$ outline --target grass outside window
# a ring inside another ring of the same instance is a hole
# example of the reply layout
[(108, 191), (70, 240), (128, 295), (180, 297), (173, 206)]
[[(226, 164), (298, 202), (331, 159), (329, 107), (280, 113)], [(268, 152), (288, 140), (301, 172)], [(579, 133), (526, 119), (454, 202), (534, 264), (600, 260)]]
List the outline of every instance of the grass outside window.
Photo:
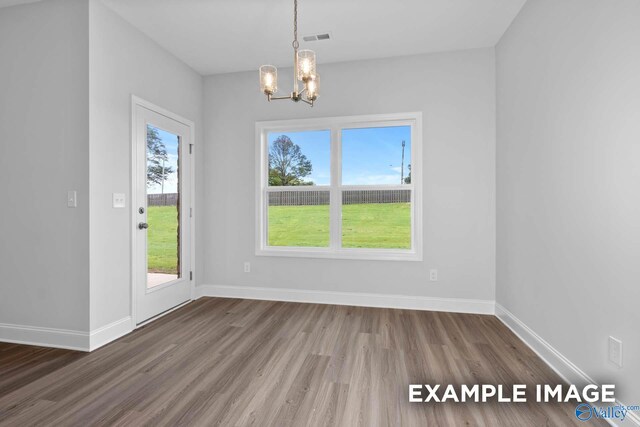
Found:
[[(411, 245), (411, 203), (378, 203), (376, 204), (357, 204), (343, 205), (342, 246), (346, 248), (386, 248), (409, 249)], [(269, 246), (308, 247), (328, 247), (329, 243), (330, 213), (328, 204), (314, 206), (270, 206), (268, 211), (269, 221), (268, 242)]]

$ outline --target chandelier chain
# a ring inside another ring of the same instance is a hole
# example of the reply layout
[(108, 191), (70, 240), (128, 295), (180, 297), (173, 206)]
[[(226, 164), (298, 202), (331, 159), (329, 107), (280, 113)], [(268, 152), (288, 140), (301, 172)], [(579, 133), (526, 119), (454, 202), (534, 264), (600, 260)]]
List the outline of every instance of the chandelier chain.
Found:
[(297, 22), (297, 12), (298, 4), (297, 0), (294, 0), (294, 40), (292, 44), (293, 47), (296, 51), (299, 47), (298, 37)]
[[(304, 50), (299, 53), (298, 28), (298, 0), (293, 0), (294, 5), (293, 16), (293, 40), (292, 44), (294, 52), (293, 59), (293, 90), (286, 96), (273, 96), (277, 91), (277, 68), (272, 65), (264, 65), (260, 67), (260, 85), (261, 90), (267, 97), (268, 101), (287, 99), (296, 102), (302, 102), (313, 107), (318, 95), (319, 80), (318, 76), (315, 72), (316, 66), (316, 57), (314, 52), (310, 50)], [(299, 81), (304, 82), (304, 86), (300, 92)]]

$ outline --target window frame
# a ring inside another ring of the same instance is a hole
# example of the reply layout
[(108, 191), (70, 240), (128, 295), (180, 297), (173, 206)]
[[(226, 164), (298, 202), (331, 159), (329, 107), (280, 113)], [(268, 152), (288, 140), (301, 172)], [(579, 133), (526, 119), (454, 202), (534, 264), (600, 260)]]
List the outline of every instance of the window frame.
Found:
[[(256, 225), (255, 233), (256, 239), (255, 252), (256, 256), (269, 256), (371, 260), (422, 261), (422, 112), (366, 115), (268, 121), (259, 121), (255, 123), (256, 146)], [(360, 248), (342, 248), (342, 192), (351, 190), (411, 190), (411, 249)], [(412, 183), (404, 185), (342, 185), (342, 130), (392, 126), (411, 126), (411, 167)], [(329, 247), (289, 247), (268, 245), (268, 193), (285, 191), (328, 191), (330, 199)], [(330, 130), (330, 168), (331, 172), (330, 185), (298, 186), (268, 186), (268, 133), (275, 132)]]

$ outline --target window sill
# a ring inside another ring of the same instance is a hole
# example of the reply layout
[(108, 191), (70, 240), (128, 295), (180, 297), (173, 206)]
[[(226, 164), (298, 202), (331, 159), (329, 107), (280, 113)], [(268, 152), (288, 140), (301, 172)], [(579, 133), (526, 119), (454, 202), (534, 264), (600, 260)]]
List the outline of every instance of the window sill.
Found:
[(304, 248), (276, 247), (269, 247), (256, 250), (256, 256), (279, 257), (304, 258), (333, 259), (356, 260), (375, 260), (398, 261), (422, 261), (422, 256), (414, 251), (401, 250), (353, 249)]

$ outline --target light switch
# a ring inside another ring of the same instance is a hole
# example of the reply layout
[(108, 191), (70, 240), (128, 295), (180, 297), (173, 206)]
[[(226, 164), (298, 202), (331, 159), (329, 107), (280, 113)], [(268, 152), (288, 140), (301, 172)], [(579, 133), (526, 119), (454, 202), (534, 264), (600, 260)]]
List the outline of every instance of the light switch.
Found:
[(622, 341), (611, 336), (609, 338), (609, 361), (611, 362), (620, 368), (622, 368), (623, 359), (622, 356)]
[(70, 190), (69, 192), (68, 190), (67, 201), (67, 206), (70, 208), (76, 208), (77, 206), (77, 192), (75, 191)]
[(125, 208), (126, 204), (125, 203), (125, 194), (123, 193), (113, 193), (113, 208)]

